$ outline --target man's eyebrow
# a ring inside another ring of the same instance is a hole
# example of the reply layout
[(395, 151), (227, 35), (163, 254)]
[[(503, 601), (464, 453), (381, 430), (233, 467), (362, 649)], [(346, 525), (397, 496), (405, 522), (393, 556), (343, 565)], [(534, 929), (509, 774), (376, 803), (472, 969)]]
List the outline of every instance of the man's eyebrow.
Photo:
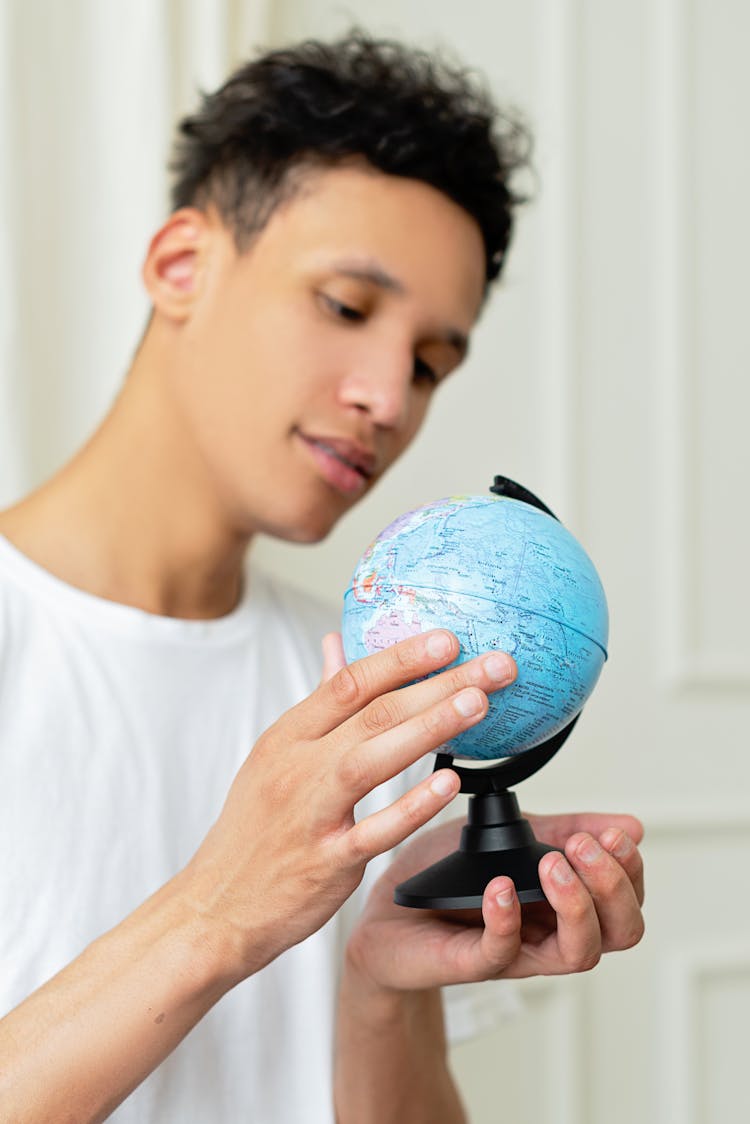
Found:
[[(369, 282), (384, 290), (402, 295), (407, 292), (406, 286), (399, 280), (385, 270), (376, 262), (363, 261), (340, 260), (333, 263), (332, 268), (338, 275), (357, 280)], [(469, 341), (466, 334), (456, 329), (448, 329), (444, 332), (439, 333), (440, 337), (457, 351), (462, 360), (467, 356), (469, 348)]]
[(404, 284), (386, 271), (376, 262), (350, 260), (346, 259), (334, 262), (332, 266), (333, 270), (340, 275), (357, 280), (366, 281), (386, 290), (400, 294), (404, 294), (407, 290)]

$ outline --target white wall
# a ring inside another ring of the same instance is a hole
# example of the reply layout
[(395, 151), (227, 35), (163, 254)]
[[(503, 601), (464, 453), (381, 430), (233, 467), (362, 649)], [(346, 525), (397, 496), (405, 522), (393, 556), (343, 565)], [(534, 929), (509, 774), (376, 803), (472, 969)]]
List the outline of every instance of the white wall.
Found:
[(571, 744), (520, 795), (541, 810), (589, 807), (632, 809), (647, 821), (648, 937), (636, 951), (607, 960), (590, 977), (527, 984), (523, 1013), (483, 1040), (459, 1047), (453, 1054), (476, 1124), (511, 1120), (550, 1124), (717, 1124), (750, 1117), (743, 1047), (750, 1004), (749, 808), (750, 603), (743, 585), (749, 568), (746, 316), (750, 173), (745, 114), (750, 88), (745, 59), (750, 9), (738, 0), (463, 0), (386, 0), (376, 8), (351, 0), (346, 9), (325, 0), (280, 0), (269, 9), (237, 0), (199, 3), (6, 0), (0, 7), (0, 119), (6, 141), (0, 163), (0, 286), (0, 502), (11, 499), (60, 463), (90, 429), (117, 387), (145, 312), (137, 270), (148, 234), (164, 209), (163, 157), (173, 115), (190, 104), (195, 83), (213, 84), (249, 44), (337, 32), (353, 21), (427, 45), (448, 44), (487, 75), (496, 93), (524, 106), (538, 133), (539, 199), (523, 216), (507, 274), (483, 320), (468, 368), (441, 392), (424, 436), (370, 498), (321, 546), (304, 550), (261, 543), (265, 561), (312, 588), (337, 598), (366, 542), (401, 510), (452, 491), (484, 491), (496, 471), (516, 477), (544, 496), (586, 544), (603, 575), (612, 611), (611, 660)]

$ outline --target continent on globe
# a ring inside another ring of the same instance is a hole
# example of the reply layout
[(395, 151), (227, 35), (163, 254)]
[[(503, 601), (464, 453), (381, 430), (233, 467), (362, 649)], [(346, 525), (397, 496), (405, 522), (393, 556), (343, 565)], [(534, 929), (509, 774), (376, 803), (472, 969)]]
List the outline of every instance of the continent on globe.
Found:
[(492, 648), (512, 654), (519, 669), (513, 685), (490, 696), (489, 712), (483, 721), (440, 748), (456, 757), (491, 760), (524, 752), (558, 733), (579, 713), (595, 685), (607, 656), (608, 616), (604, 591), (592, 562), (576, 539), (552, 516), (520, 500), (495, 495), (448, 497), (400, 516), (379, 535), (360, 558), (344, 598), (342, 633), (346, 658), (350, 662), (383, 649), (407, 637), (438, 627), (452, 630), (460, 641), (458, 664)]

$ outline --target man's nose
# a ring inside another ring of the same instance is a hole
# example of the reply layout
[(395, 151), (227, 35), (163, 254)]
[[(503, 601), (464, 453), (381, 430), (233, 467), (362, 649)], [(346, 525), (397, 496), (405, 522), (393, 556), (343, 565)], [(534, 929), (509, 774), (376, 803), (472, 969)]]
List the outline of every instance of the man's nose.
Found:
[(367, 413), (375, 424), (385, 428), (397, 429), (403, 426), (408, 419), (413, 382), (414, 358), (400, 349), (378, 357), (369, 356), (364, 362), (360, 361), (342, 381), (340, 389), (341, 400), (345, 405)]

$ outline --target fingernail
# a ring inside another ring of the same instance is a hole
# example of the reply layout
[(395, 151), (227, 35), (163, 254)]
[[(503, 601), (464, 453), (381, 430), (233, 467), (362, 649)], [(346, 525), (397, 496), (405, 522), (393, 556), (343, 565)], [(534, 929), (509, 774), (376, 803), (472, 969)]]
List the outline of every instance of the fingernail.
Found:
[(469, 717), (477, 714), (482, 710), (484, 703), (484, 697), (478, 690), (468, 689), (455, 696), (453, 702), (454, 706), (458, 713), (464, 717)]
[(623, 859), (629, 856), (632, 852), (634, 848), (634, 844), (626, 832), (616, 829), (610, 829), (602, 835), (601, 842), (612, 855), (619, 859)]
[(459, 789), (456, 783), (458, 778), (455, 774), (447, 770), (442, 770), (434, 774), (430, 784), (431, 791), (440, 796), (446, 796), (451, 795)]
[(602, 856), (603, 851), (599, 844), (594, 839), (589, 837), (583, 840), (576, 850), (576, 855), (580, 860), (589, 865), (594, 863)]
[(497, 652), (493, 652), (486, 656), (482, 661), (484, 669), (490, 678), (494, 681), (500, 683), (509, 682), (513, 675), (513, 664), (510, 658), (506, 654)]
[(426, 642), (426, 649), (428, 654), (435, 659), (442, 659), (446, 658), (451, 654), (452, 648), (452, 637), (446, 632), (440, 631), (429, 635)]
[(506, 909), (513, 905), (514, 893), (512, 889), (508, 888), (499, 892), (495, 897), (495, 900), (499, 907)]
[(562, 886), (568, 885), (573, 881), (574, 875), (572, 870), (565, 858), (560, 857), (551, 870), (551, 876), (556, 883)]

